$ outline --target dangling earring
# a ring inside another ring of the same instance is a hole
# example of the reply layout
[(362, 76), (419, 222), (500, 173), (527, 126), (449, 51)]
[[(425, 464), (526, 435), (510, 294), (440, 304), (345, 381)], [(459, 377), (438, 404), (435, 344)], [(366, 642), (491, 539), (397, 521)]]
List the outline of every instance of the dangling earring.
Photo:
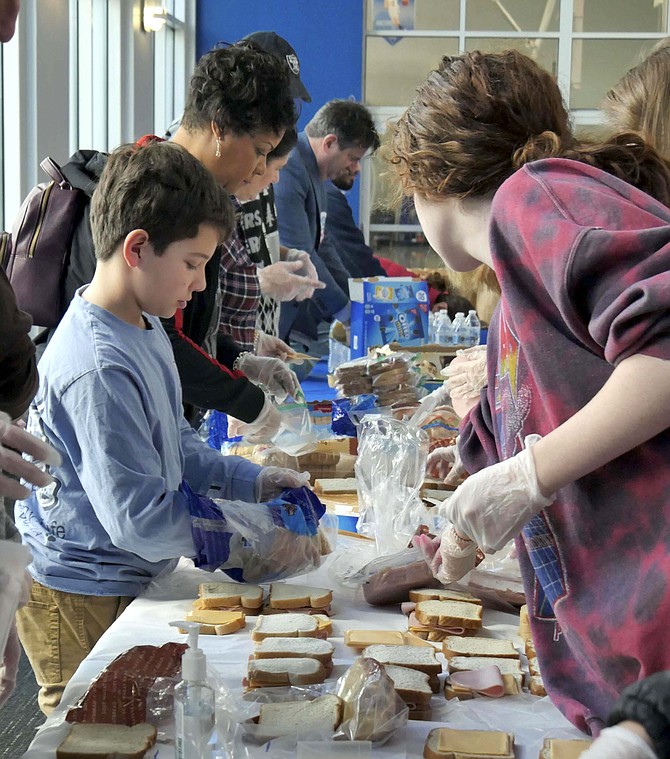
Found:
[(215, 157), (220, 159), (221, 155), (220, 142), (220, 138), (216, 138), (216, 148)]

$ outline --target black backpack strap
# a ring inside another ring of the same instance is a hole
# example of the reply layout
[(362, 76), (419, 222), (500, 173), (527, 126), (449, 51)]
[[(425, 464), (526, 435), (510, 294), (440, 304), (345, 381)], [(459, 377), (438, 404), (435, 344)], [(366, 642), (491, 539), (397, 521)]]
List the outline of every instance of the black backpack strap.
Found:
[(40, 164), (40, 166), (45, 173), (57, 184), (63, 189), (72, 190), (72, 186), (65, 177), (62, 172), (61, 168), (51, 157), (47, 156)]

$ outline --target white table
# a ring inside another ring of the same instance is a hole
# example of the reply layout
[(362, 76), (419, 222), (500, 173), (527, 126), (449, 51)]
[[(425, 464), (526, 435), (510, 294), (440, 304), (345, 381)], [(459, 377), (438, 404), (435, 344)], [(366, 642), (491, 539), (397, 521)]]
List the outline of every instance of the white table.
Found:
[[(190, 562), (183, 559), (176, 572), (153, 583), (143, 595), (134, 600), (118, 619), (104, 634), (87, 658), (83, 661), (65, 690), (62, 703), (39, 730), (23, 759), (55, 759), (56, 748), (67, 733), (68, 726), (63, 722), (66, 712), (85, 691), (89, 683), (115, 656), (136, 645), (147, 644), (160, 645), (169, 641), (185, 642), (185, 636), (168, 626), (168, 622), (183, 618), (196, 596), (199, 582), (215, 579), (212, 574), (195, 569)], [(517, 759), (536, 759), (544, 736), (578, 738), (584, 736), (569, 724), (547, 698), (538, 698), (527, 694), (494, 700), (482, 698), (462, 702), (448, 701), (440, 694), (432, 698), (433, 722), (409, 721), (401, 737), (382, 747), (374, 749), (374, 757), (392, 758), (421, 757), (425, 737), (432, 728), (445, 725), (462, 728), (503, 730), (515, 733)], [(365, 603), (360, 592), (347, 588), (336, 589), (330, 570), (332, 555), (321, 569), (292, 581), (335, 589), (332, 643), (335, 647), (333, 679), (339, 677), (356, 656), (342, 641), (346, 629), (406, 629), (406, 619), (397, 608), (372, 608)], [(208, 667), (233, 694), (243, 692), (241, 683), (252, 647), (248, 631), (255, 621), (250, 618), (246, 629), (229, 636), (200, 636), (200, 644), (207, 656)], [(517, 637), (518, 617), (503, 612), (484, 610), (484, 631), (492, 637), (517, 638), (518, 648), (522, 650), (521, 639)], [(174, 755), (171, 745), (158, 744), (147, 756), (153, 759), (172, 759)], [(337, 553), (361, 550), (361, 541), (350, 540), (339, 545)], [(278, 749), (273, 753), (272, 745), (264, 756), (288, 756)]]

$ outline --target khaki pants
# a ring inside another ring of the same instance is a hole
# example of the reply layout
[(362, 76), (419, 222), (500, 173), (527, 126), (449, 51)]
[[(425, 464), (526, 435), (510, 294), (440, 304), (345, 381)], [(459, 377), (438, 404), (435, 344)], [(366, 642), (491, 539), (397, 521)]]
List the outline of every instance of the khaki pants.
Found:
[(47, 716), (59, 704), (65, 687), (77, 668), (98, 640), (133, 599), (127, 597), (82, 595), (52, 590), (33, 580), (29, 602), (17, 612), (17, 625), (19, 636), (40, 687), (38, 698), (39, 707)]

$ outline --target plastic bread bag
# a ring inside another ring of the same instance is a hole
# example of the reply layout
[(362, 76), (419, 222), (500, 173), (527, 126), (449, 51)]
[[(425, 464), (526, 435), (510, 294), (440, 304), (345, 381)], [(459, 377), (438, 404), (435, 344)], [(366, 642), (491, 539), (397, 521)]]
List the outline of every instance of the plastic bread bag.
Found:
[(359, 657), (338, 681), (337, 694), (344, 702), (342, 722), (335, 737), (348, 740), (366, 740), (378, 744), (384, 743), (407, 724), (408, 716), (408, 707), (396, 692), (393, 682), (386, 672), (382, 664), (371, 658)]
[(515, 613), (526, 601), (520, 569), (513, 542), (494, 554), (486, 557), (460, 581), (467, 590), (481, 597), (487, 607)]
[(418, 588), (426, 588), (441, 587), (440, 582), (434, 577), (429, 565), (425, 560), (420, 550), (413, 547), (392, 555), (378, 557), (364, 567), (359, 574), (362, 580), (363, 595), (366, 602), (373, 606), (379, 606), (402, 603), (408, 599), (409, 591)]
[(297, 399), (288, 399), (277, 407), (281, 415), (281, 423), (278, 431), (272, 440), (274, 446), (290, 456), (297, 456), (314, 450), (319, 437), (314, 428), (307, 404), (301, 391)]
[(320, 566), (324, 547), (324, 537), (318, 526), (325, 513), (325, 507), (311, 490), (305, 487), (283, 490), (281, 497), (265, 503), (249, 503), (238, 501), (213, 500), (195, 492), (183, 481), (180, 490), (186, 497), (192, 521), (192, 532), (196, 553), (194, 562), (197, 567), (212, 571), (219, 568), (237, 582), (268, 582), (307, 572)]
[(370, 413), (380, 413), (376, 406), (376, 396), (369, 394), (363, 394), (352, 399), (346, 398), (334, 399), (332, 406), (332, 415), (331, 428), (333, 434), (351, 437), (357, 437), (357, 428), (364, 416)]
[(420, 488), (424, 480), (428, 450), (428, 435), (414, 424), (379, 415), (368, 415), (362, 421), (359, 430), (358, 455), (355, 466), (360, 514), (357, 527), (359, 533), (375, 539), (378, 554), (384, 555), (396, 552), (406, 547), (417, 526), (421, 523), (425, 508), (419, 496)]

